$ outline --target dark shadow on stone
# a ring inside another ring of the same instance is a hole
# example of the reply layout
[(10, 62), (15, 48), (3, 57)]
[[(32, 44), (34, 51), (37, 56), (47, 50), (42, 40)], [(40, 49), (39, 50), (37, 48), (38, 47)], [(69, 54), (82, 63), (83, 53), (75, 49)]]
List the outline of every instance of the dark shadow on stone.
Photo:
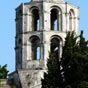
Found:
[(7, 84), (11, 86), (15, 86), (17, 88), (22, 88), (19, 76), (17, 71), (15, 71), (8, 75), (9, 77), (8, 76)]

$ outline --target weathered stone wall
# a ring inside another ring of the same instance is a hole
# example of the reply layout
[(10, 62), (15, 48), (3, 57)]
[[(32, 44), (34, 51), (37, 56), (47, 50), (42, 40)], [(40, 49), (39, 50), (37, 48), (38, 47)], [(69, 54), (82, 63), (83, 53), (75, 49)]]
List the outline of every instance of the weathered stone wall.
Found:
[(7, 83), (7, 79), (0, 79), (0, 88), (11, 88)]
[(43, 70), (20, 70), (18, 71), (19, 75), (19, 76), (21, 80), (22, 88), (41, 88), (41, 80), (43, 77), (43, 75), (45, 71)]

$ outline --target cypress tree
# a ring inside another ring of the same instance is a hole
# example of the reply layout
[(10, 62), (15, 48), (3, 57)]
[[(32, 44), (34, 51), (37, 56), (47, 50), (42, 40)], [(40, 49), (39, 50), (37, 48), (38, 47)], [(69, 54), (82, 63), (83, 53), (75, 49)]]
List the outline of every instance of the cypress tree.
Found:
[(44, 73), (44, 79), (42, 79), (42, 88), (63, 88), (61, 87), (62, 85), (63, 80), (62, 77), (60, 67), (60, 63), (58, 59), (57, 60), (56, 52), (52, 53), (54, 54), (50, 54), (47, 64), (47, 71), (48, 72)]
[[(42, 88), (87, 88), (88, 86), (88, 40), (87, 42), (83, 36), (83, 32), (82, 30), (79, 36), (76, 36), (75, 32), (68, 32), (65, 40), (65, 46), (64, 44), (62, 55), (61, 62), (58, 60), (57, 55), (57, 51), (56, 51), (52, 54), (50, 54), (47, 64), (47, 71), (48, 72), (44, 73), (44, 79), (42, 79)], [(62, 66), (62, 70), (61, 68)]]
[[(81, 33), (77, 38), (74, 34), (74, 32), (71, 33), (71, 32), (67, 34), (66, 40), (65, 42), (65, 46), (63, 48), (63, 56), (62, 56), (63, 58), (62, 63), (63, 69), (64, 75), (63, 73), (65, 82), (65, 87), (69, 85), (72, 87), (70, 88), (79, 88), (78, 85), (83, 82), (88, 80), (88, 69), (87, 71), (88, 67), (88, 43), (83, 36), (83, 31), (81, 31)], [(78, 41), (77, 39), (78, 37)]]

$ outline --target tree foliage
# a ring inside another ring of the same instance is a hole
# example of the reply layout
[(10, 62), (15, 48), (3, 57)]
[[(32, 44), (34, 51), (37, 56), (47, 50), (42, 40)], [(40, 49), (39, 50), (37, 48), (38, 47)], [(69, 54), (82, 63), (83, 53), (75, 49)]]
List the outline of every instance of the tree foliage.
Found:
[(7, 64), (6, 64), (3, 66), (0, 65), (0, 79), (6, 79), (9, 71), (7, 69)]
[(87, 88), (88, 86), (88, 40), (87, 42), (83, 36), (83, 32), (82, 30), (79, 36), (76, 36), (75, 32), (68, 32), (66, 37), (65, 40), (65, 46), (64, 44), (62, 55), (61, 62), (58, 61), (60, 60), (58, 60), (56, 55), (55, 55), (56, 52), (53, 53), (55, 54), (51, 54), (50, 55), (50, 56), (47, 63), (47, 67), (48, 69), (46, 73), (44, 73), (44, 79), (42, 79), (42, 88)]
[(69, 88), (80, 88), (82, 87), (78, 87), (79, 83), (82, 83), (84, 81), (88, 81), (88, 69), (87, 71), (88, 67), (88, 43), (83, 36), (83, 31), (81, 31), (81, 34), (77, 37), (73, 31), (72, 33), (70, 32), (68, 33), (66, 38), (65, 45), (63, 48), (63, 53), (62, 57), (63, 61), (62, 59), (62, 64), (64, 75), (63, 73), (65, 81), (65, 83), (64, 81), (65, 86), (69, 86), (67, 85), (72, 86)]
[(48, 71), (47, 69), (47, 73), (44, 73), (44, 79), (42, 79), (42, 88), (60, 88), (61, 85), (62, 87), (62, 81), (63, 83), (62, 79), (63, 80), (61, 75), (60, 64), (59, 60), (55, 57), (57, 57), (55, 53), (51, 54), (50, 54), (47, 65)]

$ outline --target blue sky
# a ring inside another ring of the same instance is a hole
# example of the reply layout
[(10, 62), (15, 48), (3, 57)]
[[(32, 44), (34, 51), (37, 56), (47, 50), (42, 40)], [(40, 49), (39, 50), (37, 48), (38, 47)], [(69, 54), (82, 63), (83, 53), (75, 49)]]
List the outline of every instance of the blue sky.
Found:
[[(0, 65), (8, 64), (8, 65), (7, 69), (11, 72), (15, 70), (15, 49), (14, 51), (15, 43), (15, 9), (19, 4), (20, 6), (20, 3), (24, 2), (28, 2), (31, 0), (1, 0), (0, 5), (0, 42), (1, 40), (0, 45)], [(79, 30), (84, 30), (84, 35), (87, 41), (88, 39), (88, 10), (87, 12), (88, 4), (88, 0), (66, 0), (64, 1), (69, 1), (71, 3), (80, 7), (79, 14), (80, 18), (79, 25), (80, 23), (79, 28)]]

